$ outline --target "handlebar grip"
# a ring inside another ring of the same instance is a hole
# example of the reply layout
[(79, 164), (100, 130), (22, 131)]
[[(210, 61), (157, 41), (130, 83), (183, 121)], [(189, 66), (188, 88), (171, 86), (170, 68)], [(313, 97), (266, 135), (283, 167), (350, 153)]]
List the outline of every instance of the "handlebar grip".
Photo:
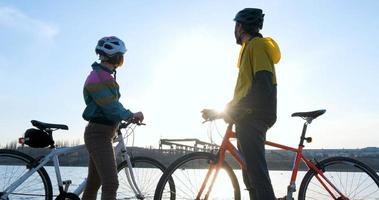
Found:
[(119, 126), (119, 129), (127, 128), (130, 124), (135, 124), (139, 126), (143, 125), (147, 125), (145, 123), (137, 121), (138, 120), (131, 119), (133, 120), (124, 121), (126, 122), (121, 122)]
[(138, 125), (136, 126), (147, 125), (145, 123), (141, 122), (133, 122), (131, 123)]

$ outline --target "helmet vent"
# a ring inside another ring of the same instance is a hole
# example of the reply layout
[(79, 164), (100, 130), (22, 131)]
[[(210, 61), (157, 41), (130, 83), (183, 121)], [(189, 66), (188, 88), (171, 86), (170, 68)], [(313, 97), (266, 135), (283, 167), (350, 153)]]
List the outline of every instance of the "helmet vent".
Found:
[(98, 46), (103, 46), (105, 42), (106, 41), (101, 40), (99, 41), (98, 42)]
[(109, 49), (113, 49), (113, 47), (111, 45), (107, 44), (106, 45), (105, 43), (104, 48)]

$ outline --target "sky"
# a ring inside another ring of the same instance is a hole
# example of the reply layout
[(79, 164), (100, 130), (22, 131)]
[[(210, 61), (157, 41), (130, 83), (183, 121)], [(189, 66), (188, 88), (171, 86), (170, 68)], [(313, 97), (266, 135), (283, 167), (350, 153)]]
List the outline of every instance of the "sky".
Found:
[(278, 121), (267, 133), (267, 140), (293, 146), (298, 145), (303, 119), (289, 117), (294, 112), (327, 109), (326, 113), (315, 120), (308, 129), (308, 135), (313, 137), (314, 142), (305, 146), (309, 148), (352, 148), (379, 147), (378, 127), (379, 123), (379, 93), (377, 89), (379, 70), (377, 62), (379, 45), (379, 0), (337, 0), (333, 1), (323, 0), (314, 1), (295, 0), (221, 1), (201, 0), (181, 1), (169, 0), (155, 1), (151, 0), (129, 1), (125, 0), (111, 1), (75, 0), (59, 1), (37, 0), (33, 1), (3, 0), (0, 4), (0, 35), (2, 43), (0, 47), (0, 132), (2, 145), (20, 138), (26, 129), (31, 128), (30, 119), (46, 122), (67, 124), (70, 130), (53, 132), (56, 140), (83, 140), (84, 129), (87, 123), (81, 116), (85, 105), (82, 93), (84, 81), (91, 70), (90, 65), (98, 59), (94, 51), (97, 40), (104, 36), (114, 35), (124, 40), (128, 50), (123, 67), (118, 70), (117, 80), (121, 88), (121, 101), (125, 107), (134, 112), (140, 111), (144, 112), (146, 126), (136, 127), (134, 145), (144, 147), (158, 147), (160, 139), (198, 138), (210, 142), (209, 131), (214, 142), (219, 142), (226, 126), (223, 121), (202, 124), (200, 111), (204, 108), (213, 108), (221, 110), (232, 97), (238, 71), (236, 65), (240, 46), (235, 43), (233, 18), (238, 11), (247, 7), (263, 8), (265, 18), (262, 35), (273, 38), (279, 45), (282, 53), (282, 60), (276, 65), (278, 85)]

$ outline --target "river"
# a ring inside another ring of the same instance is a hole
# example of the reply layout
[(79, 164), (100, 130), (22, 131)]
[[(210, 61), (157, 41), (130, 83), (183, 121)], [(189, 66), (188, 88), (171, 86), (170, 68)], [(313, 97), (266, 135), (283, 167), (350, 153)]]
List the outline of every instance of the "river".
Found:
[[(274, 190), (277, 197), (283, 197), (286, 193), (289, 182), (291, 175), (291, 171), (270, 171), (270, 175)], [(87, 174), (87, 167), (62, 167), (60, 168), (63, 181), (64, 180), (71, 180), (72, 184), (70, 187), (71, 191), (75, 188), (86, 178)], [(53, 194), (56, 195), (58, 194), (56, 177), (54, 167), (45, 167), (45, 168), (49, 175), (53, 186)], [(241, 190), (242, 200), (249, 200), (248, 193), (245, 189), (242, 178), (241, 170), (234, 170), (238, 178)], [(298, 191), (300, 186), (302, 178), (303, 178), (306, 172), (300, 171), (298, 174), (296, 185)], [(379, 192), (378, 188), (374, 186), (374, 192), (374, 198), (363, 198), (366, 199), (379, 200)], [(223, 191), (226, 186), (221, 184), (220, 188), (215, 187), (216, 193), (218, 193), (222, 196)], [(355, 175), (356, 173), (352, 172), (346, 176), (355, 177), (352, 179), (358, 179), (359, 177)], [(120, 181), (120, 185), (119, 189), (125, 187), (124, 185), (126, 185), (125, 181)], [(159, 177), (155, 177), (151, 175), (148, 175), (149, 178), (155, 180), (159, 179)], [(226, 180), (226, 177), (222, 177), (222, 173), (219, 178), (222, 180)], [(297, 192), (295, 192), (294, 196), (297, 200)], [(0, 174), (3, 172), (0, 166)], [(21, 199), (31, 199), (29, 198), (18, 198)], [(4, 188), (1, 188), (1, 181), (0, 184), (0, 190)], [(175, 182), (175, 185), (180, 183)], [(150, 185), (150, 187), (156, 187), (154, 186)], [(224, 199), (222, 198), (216, 198), (219, 199)], [(355, 198), (358, 199), (363, 199), (361, 198)], [(368, 187), (373, 187), (369, 185)], [(38, 197), (34, 199), (39, 199)]]

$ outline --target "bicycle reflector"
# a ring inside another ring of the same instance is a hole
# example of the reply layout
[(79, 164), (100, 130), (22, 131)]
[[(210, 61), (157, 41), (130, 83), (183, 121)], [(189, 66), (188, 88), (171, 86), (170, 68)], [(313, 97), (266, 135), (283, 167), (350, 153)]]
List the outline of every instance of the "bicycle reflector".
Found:
[(305, 139), (307, 143), (311, 143), (312, 141), (312, 137), (309, 137), (305, 138)]
[(18, 143), (24, 145), (25, 140), (22, 136), (21, 138), (18, 138)]

